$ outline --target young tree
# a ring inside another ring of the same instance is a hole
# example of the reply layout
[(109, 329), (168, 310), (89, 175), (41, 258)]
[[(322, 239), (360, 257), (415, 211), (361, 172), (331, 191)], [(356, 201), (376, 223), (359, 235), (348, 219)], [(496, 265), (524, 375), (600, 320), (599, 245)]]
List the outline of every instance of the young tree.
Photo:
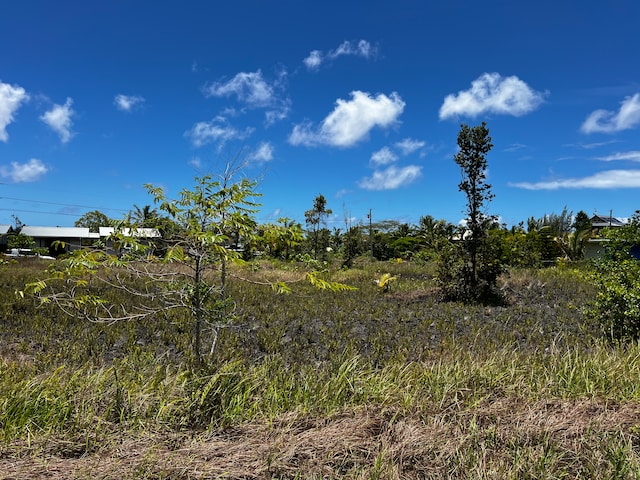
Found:
[(304, 233), (301, 225), (293, 220), (286, 218), (279, 218), (276, 224), (267, 224), (260, 227), (261, 233), (258, 243), (262, 245), (267, 250), (268, 254), (275, 258), (281, 258), (289, 260), (293, 252), (302, 241), (304, 237)]
[[(486, 123), (484, 121), (481, 125), (473, 127), (462, 124), (457, 141), (459, 149), (454, 158), (461, 171), (462, 179), (458, 186), (460, 191), (464, 193), (467, 199), (466, 224), (460, 235), (460, 244), (462, 248), (462, 262), (457, 272), (447, 265), (448, 275), (453, 275), (446, 284), (454, 287), (447, 292), (446, 296), (465, 300), (480, 301), (487, 301), (496, 295), (497, 278), (502, 269), (498, 254), (487, 239), (487, 233), (495, 222), (495, 218), (486, 214), (486, 204), (492, 200), (494, 196), (491, 191), (491, 185), (486, 182), (487, 154), (493, 146)], [(451, 254), (456, 249), (446, 250)], [(456, 260), (453, 256), (446, 261)]]
[[(255, 223), (252, 216), (258, 205), (254, 200), (256, 183), (245, 178), (236, 181), (232, 179), (231, 170), (226, 169), (222, 175), (197, 177), (193, 189), (183, 189), (176, 200), (167, 198), (161, 188), (150, 185), (146, 186), (154, 201), (175, 225), (165, 239), (166, 247), (163, 257), (154, 256), (142, 237), (135, 235), (135, 228), (124, 223), (116, 228), (111, 239), (115, 248), (125, 253), (119, 256), (106, 249), (87, 249), (77, 250), (50, 270), (50, 278), (26, 285), (25, 291), (34, 294), (44, 302), (52, 302), (71, 315), (93, 321), (111, 323), (119, 321), (152, 318), (158, 315), (169, 315), (173, 312), (192, 323), (193, 356), (199, 364), (202, 360), (203, 333), (210, 332), (210, 354), (213, 354), (220, 330), (229, 325), (233, 318), (227, 307), (233, 301), (226, 295), (227, 263), (241, 263), (240, 252), (230, 246), (233, 242), (233, 234), (249, 239), (254, 235)], [(338, 290), (351, 289), (345, 285), (326, 282), (312, 272), (307, 272), (307, 279), (319, 288)], [(282, 282), (264, 282), (278, 291), (286, 292), (288, 287)], [(121, 302), (122, 297), (114, 297), (112, 292), (124, 292), (129, 303)]]
[(305, 217), (307, 226), (310, 227), (312, 235), (313, 241), (314, 258), (317, 259), (317, 254), (320, 244), (319, 240), (321, 236), (320, 234), (322, 229), (326, 227), (326, 219), (333, 213), (331, 209), (326, 209), (327, 202), (325, 197), (320, 193), (314, 200), (313, 208), (305, 212)]

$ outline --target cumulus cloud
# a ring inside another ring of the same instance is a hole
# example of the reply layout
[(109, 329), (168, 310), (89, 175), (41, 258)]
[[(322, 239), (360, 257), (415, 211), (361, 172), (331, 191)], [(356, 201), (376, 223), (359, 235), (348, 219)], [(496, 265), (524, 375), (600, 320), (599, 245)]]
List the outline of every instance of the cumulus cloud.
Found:
[(71, 98), (68, 97), (64, 105), (54, 104), (53, 108), (42, 115), (40, 119), (59, 135), (62, 143), (67, 143), (72, 138), (73, 134), (71, 130), (73, 124), (72, 117), (75, 113), (71, 107), (74, 101)]
[(631, 188), (640, 188), (640, 170), (610, 170), (597, 173), (588, 177), (561, 179), (536, 183), (522, 182), (508, 184), (511, 186), (528, 190), (548, 190), (571, 189), (608, 189)]
[(396, 143), (395, 146), (401, 151), (404, 156), (409, 155), (414, 152), (422, 148), (426, 145), (426, 142), (413, 139), (407, 138), (401, 141)]
[(48, 172), (48, 169), (43, 162), (38, 159), (32, 158), (29, 162), (21, 164), (15, 162), (11, 162), (10, 167), (0, 166), (0, 177), (7, 178), (14, 183), (24, 183), (37, 181), (41, 177)]
[(319, 50), (312, 50), (308, 56), (303, 61), (308, 70), (317, 71), (323, 63), (329, 60), (334, 60), (341, 56), (355, 56), (365, 58), (371, 58), (377, 56), (377, 49), (365, 40), (361, 40), (357, 43), (345, 41), (334, 50), (330, 50), (325, 54)]
[(208, 122), (197, 122), (189, 131), (185, 132), (185, 136), (191, 140), (193, 146), (197, 148), (213, 142), (219, 142), (222, 144), (230, 140), (242, 140), (246, 138), (252, 133), (252, 129), (246, 129), (245, 131), (241, 131), (229, 125), (223, 117), (217, 117)]
[(394, 162), (398, 161), (398, 156), (394, 153), (387, 147), (383, 147), (383, 148), (373, 153), (370, 160), (372, 165), (378, 166), (387, 165)]
[(627, 152), (618, 152), (614, 154), (602, 157), (596, 157), (597, 160), (608, 161), (630, 160), (631, 161), (640, 162), (640, 151), (629, 151)]
[(400, 187), (408, 185), (421, 176), (422, 167), (413, 165), (400, 168), (392, 165), (382, 170), (376, 170), (371, 177), (364, 178), (357, 184), (362, 188), (368, 190), (389, 190), (396, 189)]
[(341, 147), (351, 147), (366, 138), (370, 131), (375, 127), (386, 128), (396, 124), (405, 107), (405, 103), (395, 91), (389, 96), (382, 94), (373, 97), (368, 93), (354, 90), (351, 94), (352, 100), (337, 99), (335, 110), (328, 115), (317, 129), (309, 122), (296, 125), (289, 137), (289, 142), (294, 145), (303, 145), (307, 146), (326, 145)]
[(18, 110), (22, 103), (27, 101), (29, 97), (24, 88), (18, 86), (14, 86), (0, 82), (0, 141), (7, 142), (9, 138), (5, 128), (14, 120), (14, 113)]
[(256, 150), (251, 154), (250, 159), (251, 160), (258, 163), (265, 163), (271, 161), (273, 157), (274, 148), (270, 142), (263, 142), (258, 145)]
[(135, 95), (129, 95), (117, 94), (114, 99), (114, 104), (118, 110), (127, 112), (131, 111), (136, 107), (143, 103), (144, 103), (145, 99), (141, 96)]
[(440, 109), (439, 114), (440, 119), (461, 116), (475, 117), (481, 114), (487, 113), (504, 114), (518, 116), (526, 114), (534, 110), (543, 102), (545, 94), (534, 90), (516, 76), (504, 77), (497, 73), (485, 73), (473, 81), (469, 90), (461, 91), (457, 94), (451, 94), (446, 97)]
[(621, 103), (620, 109), (616, 112), (600, 109), (591, 113), (584, 122), (581, 127), (581, 131), (586, 134), (595, 133), (612, 133), (633, 128), (640, 124), (640, 92), (630, 97), (626, 97)]

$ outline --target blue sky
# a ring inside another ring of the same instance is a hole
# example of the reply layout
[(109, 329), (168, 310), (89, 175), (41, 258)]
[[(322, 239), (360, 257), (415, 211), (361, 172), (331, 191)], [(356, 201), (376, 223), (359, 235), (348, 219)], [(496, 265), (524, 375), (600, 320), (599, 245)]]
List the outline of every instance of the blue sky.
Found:
[(634, 0), (514, 2), (338, 1), (133, 2), (41, 1), (5, 2), (0, 27), (0, 221), (11, 224), (15, 214), (26, 224), (70, 226), (85, 212), (97, 209), (117, 219), (132, 208), (153, 203), (142, 186), (146, 183), (162, 186), (172, 199), (184, 187), (192, 187), (194, 176), (216, 172), (242, 148), (248, 164), (243, 174), (259, 181), (262, 207), (256, 218), (265, 223), (285, 216), (304, 223), (304, 213), (321, 192), (333, 211), (332, 226), (344, 228), (345, 218), (364, 223), (371, 208), (373, 219), (416, 223), (422, 214), (456, 223), (462, 219), (467, 200), (458, 189), (461, 174), (453, 159), (460, 124), (487, 123), (495, 146), (488, 156), (488, 179), (495, 197), (487, 209), (509, 226), (564, 209), (627, 217), (640, 207), (640, 68), (638, 60), (640, 4)]

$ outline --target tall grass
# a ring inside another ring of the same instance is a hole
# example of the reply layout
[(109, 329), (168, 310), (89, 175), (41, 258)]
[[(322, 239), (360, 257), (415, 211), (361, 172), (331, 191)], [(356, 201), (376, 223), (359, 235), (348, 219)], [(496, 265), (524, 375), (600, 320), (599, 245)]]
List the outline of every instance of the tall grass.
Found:
[[(290, 296), (277, 296), (263, 286), (231, 283), (229, 292), (236, 300), (236, 319), (219, 341), (216, 357), (209, 360), (207, 368), (195, 368), (187, 353), (190, 340), (184, 318), (167, 316), (150, 322), (120, 324), (112, 326), (88, 324), (62, 315), (49, 306), (41, 307), (19, 299), (13, 292), (41, 272), (37, 263), (4, 265), (0, 267), (0, 335), (0, 445), (22, 448), (45, 438), (79, 439), (76, 455), (99, 452), (104, 439), (141, 432), (215, 432), (250, 424), (277, 426), (307, 418), (336, 418), (348, 412), (380, 411), (379, 426), (367, 431), (377, 443), (365, 458), (356, 456), (336, 470), (336, 477), (400, 478), (407, 473), (407, 458), (397, 450), (403, 441), (401, 425), (423, 436), (402, 448), (413, 451), (417, 478), (554, 478), (561, 475), (628, 477), (638, 473), (637, 439), (640, 432), (633, 421), (609, 428), (582, 420), (584, 427), (570, 441), (544, 425), (541, 411), (588, 402), (602, 411), (608, 405), (630, 405), (640, 402), (640, 345), (615, 346), (605, 342), (597, 325), (581, 313), (594, 293), (577, 270), (515, 271), (500, 283), (509, 302), (505, 306), (487, 307), (438, 302), (429, 267), (394, 263), (365, 264), (354, 270), (334, 272), (331, 278), (358, 286), (356, 292), (322, 293), (301, 286)], [(381, 293), (372, 281), (383, 271), (400, 277), (388, 293)], [(269, 475), (295, 478), (283, 457), (274, 454)], [(516, 419), (510, 424), (504, 417), (511, 410)]]

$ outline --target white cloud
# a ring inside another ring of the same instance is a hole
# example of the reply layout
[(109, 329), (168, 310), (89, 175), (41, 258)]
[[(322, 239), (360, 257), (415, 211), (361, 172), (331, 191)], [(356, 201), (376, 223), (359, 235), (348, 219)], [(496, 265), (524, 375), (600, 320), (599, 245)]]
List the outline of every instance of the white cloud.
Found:
[(338, 99), (334, 110), (324, 120), (319, 129), (314, 129), (311, 123), (307, 122), (295, 126), (289, 138), (290, 144), (311, 146), (318, 145), (328, 145), (340, 147), (350, 147), (363, 140), (374, 127), (386, 128), (396, 124), (405, 107), (405, 103), (395, 91), (389, 96), (382, 94), (373, 97), (368, 93), (354, 90), (351, 101)]
[(42, 115), (40, 119), (59, 135), (62, 143), (67, 143), (72, 138), (73, 134), (71, 130), (73, 124), (72, 117), (75, 112), (71, 107), (74, 101), (71, 98), (68, 97), (64, 105), (54, 104), (53, 108)]
[(530, 190), (547, 190), (570, 189), (608, 189), (631, 188), (640, 188), (640, 170), (610, 170), (597, 173), (588, 177), (564, 179), (533, 183), (526, 182), (510, 183), (509, 185), (515, 187)]
[(265, 111), (265, 122), (267, 126), (270, 126), (281, 120), (285, 119), (288, 115), (290, 111), (289, 102), (288, 100), (283, 100), (277, 108), (273, 110)]
[(614, 154), (602, 157), (597, 157), (596, 160), (609, 161), (628, 160), (638, 162), (640, 162), (640, 151), (629, 151), (627, 152), (618, 152)]
[(321, 64), (328, 60), (334, 60), (341, 56), (355, 56), (365, 58), (371, 58), (377, 56), (377, 49), (365, 40), (360, 40), (357, 44), (349, 41), (345, 41), (334, 50), (331, 50), (324, 55), (320, 50), (313, 50), (303, 61), (308, 70), (317, 70), (320, 68)]
[(191, 139), (192, 145), (198, 148), (213, 142), (221, 142), (223, 145), (226, 141), (238, 139), (242, 140), (246, 138), (252, 133), (252, 129), (248, 129), (243, 132), (227, 124), (224, 118), (218, 117), (208, 122), (197, 122), (189, 131), (185, 132), (185, 136)]
[(320, 66), (323, 60), (322, 52), (318, 50), (314, 50), (310, 52), (309, 56), (304, 59), (303, 61), (306, 66), (308, 70), (317, 70)]
[(198, 156), (194, 157), (190, 160), (188, 162), (189, 165), (194, 168), (198, 170), (202, 168), (202, 160)]
[(543, 101), (545, 94), (534, 90), (516, 76), (512, 76), (504, 78), (498, 73), (485, 73), (473, 81), (469, 90), (461, 91), (456, 95), (452, 93), (446, 97), (440, 109), (439, 114), (440, 119), (444, 119), (464, 115), (473, 117), (486, 113), (506, 114), (516, 116), (524, 115), (536, 109)]
[(18, 86), (14, 86), (0, 82), (0, 141), (7, 142), (8, 140), (8, 135), (5, 128), (14, 120), (14, 114), (19, 108), (23, 102), (27, 101), (29, 97), (24, 88)]
[(368, 58), (376, 54), (376, 50), (368, 41), (364, 40), (360, 40), (356, 45), (349, 41), (343, 42), (335, 51), (331, 51), (326, 55), (330, 58), (337, 58), (340, 56), (347, 55), (360, 56), (358, 57)]
[(401, 140), (394, 145), (401, 151), (404, 156), (408, 155), (422, 148), (426, 145), (426, 142), (408, 138)]
[(383, 170), (378, 170), (374, 172), (372, 176), (363, 179), (357, 184), (362, 188), (368, 190), (390, 190), (405, 186), (411, 183), (415, 180), (420, 177), (422, 168), (419, 166), (411, 165), (401, 168), (391, 166)]
[(527, 147), (525, 146), (527, 145), (516, 143), (514, 143), (504, 148), (503, 151), (508, 152), (515, 152), (520, 150)]
[(620, 109), (616, 112), (600, 109), (593, 112), (589, 115), (581, 127), (581, 131), (588, 134), (596, 132), (605, 133), (612, 133), (633, 128), (640, 124), (640, 92), (630, 97), (626, 97), (622, 103)]
[(383, 148), (373, 153), (370, 160), (373, 165), (378, 166), (387, 165), (394, 162), (398, 160), (398, 156), (394, 153), (387, 147), (383, 147)]
[(263, 142), (259, 144), (258, 148), (254, 151), (250, 157), (250, 159), (258, 163), (265, 163), (271, 161), (273, 158), (273, 153), (274, 149), (271, 143), (267, 142)]
[(253, 72), (241, 72), (237, 74), (230, 80), (226, 82), (215, 82), (205, 87), (205, 92), (206, 96), (223, 97), (235, 96), (239, 101), (243, 102), (252, 107), (267, 107), (273, 105), (275, 96), (274, 87), (265, 81), (260, 70)]
[(241, 72), (235, 75), (231, 80), (214, 82), (204, 87), (204, 94), (208, 97), (234, 97), (249, 108), (260, 108), (269, 109), (265, 113), (266, 126), (269, 126), (287, 117), (290, 110), (290, 99), (278, 94), (283, 90), (287, 80), (287, 71), (283, 69), (277, 73), (277, 79), (271, 83), (265, 80), (260, 70), (253, 72)]
[(145, 99), (141, 96), (135, 95), (131, 96), (127, 95), (119, 94), (114, 97), (114, 103), (118, 110), (130, 112), (137, 106), (144, 103)]
[(576, 147), (582, 149), (588, 150), (597, 148), (611, 144), (617, 143), (617, 140), (608, 140), (610, 141), (602, 142), (598, 142), (583, 144), (584, 143), (574, 144), (566, 144), (562, 146), (571, 147)]
[(26, 163), (22, 164), (15, 162), (11, 162), (10, 167), (0, 166), (0, 176), (4, 178), (9, 178), (14, 183), (23, 183), (35, 181), (48, 172), (48, 168), (38, 159), (33, 158)]

